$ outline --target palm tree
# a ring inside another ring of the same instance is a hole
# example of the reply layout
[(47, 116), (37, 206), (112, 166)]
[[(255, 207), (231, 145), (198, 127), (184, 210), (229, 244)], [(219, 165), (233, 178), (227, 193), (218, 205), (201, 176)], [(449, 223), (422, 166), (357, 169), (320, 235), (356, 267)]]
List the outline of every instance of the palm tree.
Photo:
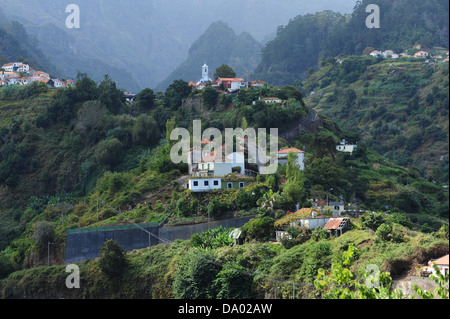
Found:
[(257, 205), (263, 208), (266, 208), (269, 212), (273, 211), (275, 205), (280, 195), (278, 193), (274, 193), (272, 189), (268, 189), (270, 190), (264, 194), (263, 195), (262, 197), (257, 200)]

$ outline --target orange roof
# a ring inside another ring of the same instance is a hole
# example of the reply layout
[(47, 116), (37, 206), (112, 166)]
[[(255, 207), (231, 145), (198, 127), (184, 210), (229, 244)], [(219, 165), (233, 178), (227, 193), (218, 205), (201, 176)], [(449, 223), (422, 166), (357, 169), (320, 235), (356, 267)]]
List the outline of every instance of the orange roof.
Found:
[(286, 149), (281, 150), (277, 153), (280, 154), (287, 154), (291, 152), (296, 153), (303, 153), (305, 152), (296, 148), (288, 148)]
[(449, 265), (449, 256), (447, 253), (447, 255), (442, 257), (438, 259), (433, 261), (436, 265)]
[(244, 80), (241, 78), (220, 78), (220, 80), (225, 81), (237, 82), (241, 82)]

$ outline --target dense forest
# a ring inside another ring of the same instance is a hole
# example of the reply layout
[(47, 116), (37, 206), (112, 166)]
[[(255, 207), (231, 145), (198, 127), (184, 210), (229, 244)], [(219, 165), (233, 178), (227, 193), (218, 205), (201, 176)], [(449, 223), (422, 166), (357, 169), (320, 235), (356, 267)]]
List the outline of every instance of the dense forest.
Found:
[[(260, 78), (276, 85), (291, 84), (306, 77), (309, 69), (315, 67), (322, 61), (330, 57), (341, 55), (361, 55), (367, 47), (383, 50), (389, 49), (399, 53), (411, 48), (418, 44), (425, 48), (439, 47), (448, 48), (449, 44), (448, 14), (449, 10), (449, 2), (442, 0), (431, 0), (425, 1), (415, 0), (409, 1), (393, 0), (386, 0), (372, 1), (365, 0), (358, 3), (351, 15), (344, 15), (330, 11), (326, 11), (296, 17), (285, 26), (280, 26), (277, 31), (277, 37), (271, 41), (263, 48), (261, 62), (254, 72), (255, 77)], [(368, 4), (377, 4), (380, 9), (380, 29), (374, 28), (370, 29), (366, 27), (366, 19), (370, 13), (364, 12)]]

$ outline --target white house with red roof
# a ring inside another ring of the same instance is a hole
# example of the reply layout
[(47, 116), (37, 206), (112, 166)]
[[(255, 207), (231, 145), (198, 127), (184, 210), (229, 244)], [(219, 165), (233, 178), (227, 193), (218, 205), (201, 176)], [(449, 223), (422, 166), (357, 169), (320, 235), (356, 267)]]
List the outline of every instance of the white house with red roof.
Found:
[(418, 58), (425, 57), (425, 58), (429, 56), (429, 53), (425, 51), (420, 51), (416, 53), (415, 52), (414, 57)]
[(370, 55), (370, 56), (375, 57), (382, 56), (382, 52), (377, 50), (375, 50), (371, 52)]
[(21, 63), (23, 62), (11, 62), (9, 63), (3, 64), (1, 68), (8, 72), (12, 72), (16, 71), (18, 66), (23, 64)]
[(244, 79), (240, 78), (219, 78), (216, 83), (219, 88), (223, 83), (223, 87), (227, 90), (230, 91), (234, 91), (238, 90), (243, 87), (245, 87)]
[(298, 163), (300, 169), (303, 170), (305, 169), (305, 152), (296, 148), (285, 148), (287, 149), (283, 149), (279, 150), (278, 155), (278, 162), (281, 166), (287, 163), (288, 154), (291, 153), (295, 154), (297, 158), (297, 165)]
[(436, 274), (436, 273), (433, 267), (433, 263), (435, 263), (443, 276), (446, 276), (449, 272), (449, 254), (446, 255), (435, 260), (430, 260), (428, 264), (428, 266), (426, 270), (434, 275)]

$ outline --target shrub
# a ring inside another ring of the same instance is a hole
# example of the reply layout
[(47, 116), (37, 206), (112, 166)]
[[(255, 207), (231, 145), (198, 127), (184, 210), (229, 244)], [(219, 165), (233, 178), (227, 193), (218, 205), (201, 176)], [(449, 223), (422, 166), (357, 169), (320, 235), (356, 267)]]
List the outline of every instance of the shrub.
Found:
[(101, 253), (98, 265), (102, 272), (112, 279), (119, 277), (123, 272), (128, 263), (125, 251), (116, 241), (112, 240), (107, 240), (105, 245), (100, 248)]
[(173, 277), (173, 283), (172, 288), (176, 299), (211, 299), (216, 297), (212, 285), (217, 275), (220, 271), (220, 267), (214, 263), (214, 256), (209, 252), (198, 250), (185, 256), (178, 265)]
[(392, 233), (392, 228), (390, 225), (383, 223), (377, 229), (375, 233), (381, 239), (386, 241), (389, 240)]
[(100, 163), (106, 165), (114, 166), (118, 164), (121, 160), (123, 155), (123, 146), (121, 142), (116, 138), (109, 140), (103, 141), (98, 144), (94, 154), (94, 158)]
[(275, 219), (266, 216), (266, 217), (252, 219), (248, 222), (241, 228), (243, 237), (249, 239), (247, 240), (267, 241), (274, 237), (275, 233), (274, 226)]
[(374, 214), (370, 213), (366, 213), (361, 216), (362, 224), (364, 227), (372, 229), (372, 230), (376, 231), (381, 224), (385, 223), (385, 217), (383, 213), (376, 213)]

